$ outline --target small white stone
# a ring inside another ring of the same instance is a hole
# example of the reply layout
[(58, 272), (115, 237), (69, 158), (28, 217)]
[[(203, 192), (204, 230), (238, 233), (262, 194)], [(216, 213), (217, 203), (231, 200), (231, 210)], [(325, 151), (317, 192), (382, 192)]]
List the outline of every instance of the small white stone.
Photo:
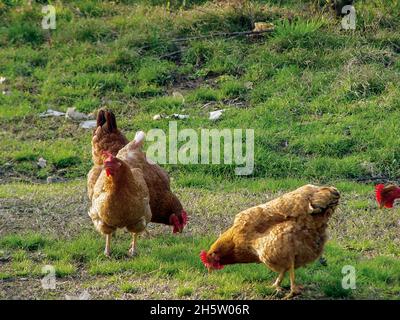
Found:
[(84, 129), (92, 129), (97, 127), (97, 121), (95, 120), (86, 120), (88, 121), (81, 122), (79, 126)]
[(45, 160), (45, 159), (41, 157), (41, 159), (40, 157), (37, 163), (40, 168), (45, 168), (47, 165), (47, 160)]
[(65, 114), (65, 113), (50, 109), (48, 109), (48, 110), (40, 114), (39, 117), (55, 117), (64, 116)]
[(48, 184), (60, 182), (64, 181), (64, 179), (59, 177), (53, 176), (48, 176), (46, 180)]
[(223, 108), (222, 110), (213, 111), (209, 113), (209, 120), (215, 121), (219, 119), (220, 119), (220, 116), (221, 118), (223, 112), (224, 112)]
[(65, 116), (67, 119), (74, 120), (78, 120), (76, 121), (83, 120), (87, 120), (88, 118), (88, 116), (86, 114), (76, 111), (76, 108), (72, 107), (70, 108), (68, 108), (66, 113)]
[(183, 120), (184, 119), (188, 119), (189, 117), (189, 115), (178, 114), (174, 114), (170, 117), (177, 119)]

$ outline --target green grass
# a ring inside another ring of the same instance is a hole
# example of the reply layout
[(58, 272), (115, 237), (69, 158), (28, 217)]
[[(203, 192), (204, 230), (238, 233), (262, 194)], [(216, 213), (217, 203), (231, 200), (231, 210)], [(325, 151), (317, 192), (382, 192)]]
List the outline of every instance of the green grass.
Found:
[(176, 294), (179, 297), (190, 297), (193, 293), (194, 289), (192, 287), (182, 286), (177, 289)]
[(29, 251), (33, 251), (43, 247), (45, 244), (47, 240), (41, 235), (32, 233), (27, 235), (23, 238), (16, 234), (9, 236), (1, 241), (2, 245), (9, 248), (18, 249), (24, 249)]
[(136, 286), (131, 284), (132, 283), (125, 282), (127, 283), (122, 283), (120, 286), (120, 288), (123, 292), (128, 293), (134, 294), (138, 292), (140, 290)]
[[(399, 36), (395, 29), (399, 27), (396, 4), (357, 2), (358, 28), (353, 32), (345, 32), (338, 27), (340, 23), (329, 10), (309, 9), (310, 1), (278, 3), (271, 1), (255, 2), (237, 10), (228, 6), (218, 9), (207, 1), (171, 2), (171, 12), (167, 12), (162, 2), (126, 2), (86, 1), (57, 2), (57, 29), (51, 31), (51, 46), (47, 41), (48, 34), (37, 26), (41, 16), (39, 3), (30, 7), (19, 2), (2, 3), (0, 14), (5, 23), (0, 34), (1, 58), (0, 75), (8, 79), (0, 88), (10, 90), (11, 95), (0, 95), (0, 118), (2, 146), (0, 157), (0, 173), (28, 181), (44, 180), (48, 175), (58, 175), (68, 178), (83, 177), (90, 167), (90, 133), (63, 119), (39, 119), (38, 114), (48, 108), (64, 111), (71, 106), (88, 113), (98, 110), (103, 101), (116, 112), (121, 127), (131, 139), (137, 129), (148, 130), (155, 127), (166, 129), (169, 120), (151, 121), (154, 114), (186, 113), (192, 117), (179, 123), (179, 128), (251, 128), (255, 130), (255, 168), (252, 177), (315, 179), (330, 181), (337, 179), (368, 179), (374, 177), (393, 180), (399, 176), (397, 137), (400, 96), (398, 86), (400, 65), (398, 54)], [(253, 41), (245, 37), (200, 39), (178, 44), (172, 39), (222, 31), (242, 31), (251, 29), (254, 21), (274, 22), (275, 32)], [(235, 180), (234, 165), (179, 166), (167, 165), (169, 172), (180, 173), (192, 181), (198, 174), (213, 179)], [(215, 108), (225, 108), (226, 112), (222, 120), (211, 124), (201, 107), (208, 102), (216, 102)], [(46, 169), (39, 170), (36, 164), (38, 157), (44, 157), (49, 161)], [(184, 94), (185, 102), (170, 95), (175, 90)], [(180, 49), (180, 53), (169, 58), (165, 56)], [(238, 107), (230, 101), (240, 102), (245, 108)]]
[[(57, 29), (48, 32), (41, 28), (41, 1), (32, 1), (32, 7), (24, 1), (0, 1), (0, 76), (7, 79), (0, 87), (0, 206), (4, 209), (5, 231), (0, 238), (1, 280), (14, 281), (25, 277), (37, 284), (45, 264), (54, 264), (57, 276), (70, 285), (78, 281), (81, 286), (109, 291), (111, 297), (202, 299), (268, 298), (273, 292), (267, 285), (276, 276), (261, 265), (236, 265), (207, 276), (198, 259), (198, 252), (209, 245), (239, 211), (307, 183), (333, 184), (342, 192), (342, 204), (330, 223), (331, 240), (327, 248), (328, 268), (316, 263), (298, 271), (299, 282), (306, 284), (305, 298), (397, 298), (400, 291), (398, 256), (398, 210), (378, 211), (373, 198), (373, 184), (358, 181), (396, 181), (400, 175), (398, 138), (400, 110), (399, 1), (356, 1), (357, 27), (354, 31), (340, 30), (340, 22), (322, 1), (245, 1), (235, 7), (227, 5), (217, 7), (207, 0), (169, 1), (127, 1), (56, 1)], [(80, 112), (91, 113), (104, 105), (115, 111), (120, 128), (131, 140), (137, 130), (168, 129), (169, 119), (152, 121), (154, 114), (188, 114), (191, 118), (178, 121), (178, 129), (202, 129), (249, 128), (255, 131), (255, 167), (252, 176), (237, 177), (233, 165), (164, 165), (172, 178), (172, 184), (191, 216), (191, 223), (186, 234), (180, 237), (166, 236), (166, 229), (155, 227), (155, 239), (140, 239), (140, 256), (136, 259), (127, 258), (128, 237), (119, 235), (113, 244), (113, 256), (109, 260), (102, 257), (103, 241), (93, 230), (88, 218), (84, 179), (91, 166), (91, 132), (64, 118), (40, 118), (38, 114), (50, 108), (61, 111), (73, 106)], [(173, 39), (222, 32), (249, 31), (255, 22), (273, 22), (276, 30), (259, 37), (209, 37), (180, 42)], [(357, 290), (345, 290), (340, 287), (341, 267), (347, 264), (355, 265), (357, 272)], [(217, 122), (208, 121), (208, 112), (225, 108), (224, 116)], [(67, 182), (48, 185), (44, 183), (49, 176), (62, 176)], [(41, 156), (47, 160), (47, 168), (40, 169), (36, 163)], [(48, 293), (44, 298), (54, 298), (57, 293)], [(185, 97), (173, 96), (174, 91)]]
[[(172, 183), (174, 187), (191, 188), (201, 189), (211, 191), (221, 191), (232, 192), (244, 190), (255, 193), (270, 192), (278, 192), (278, 191), (295, 189), (307, 183), (319, 183), (318, 179), (312, 181), (303, 179), (290, 178), (284, 179), (244, 179), (238, 178), (231, 181), (226, 181), (222, 178), (213, 179), (209, 177), (205, 178), (199, 174), (194, 174), (189, 177), (183, 175), (177, 175)], [(82, 180), (73, 180), (66, 183), (53, 184), (51, 185), (41, 184), (19, 183), (11, 183), (0, 185), (0, 199), (15, 198), (30, 198), (31, 194), (35, 198), (42, 200), (49, 199), (62, 195), (67, 196), (71, 193), (81, 192), (84, 187)], [(362, 184), (343, 180), (331, 181), (341, 192), (350, 193), (354, 193), (362, 195), (370, 195), (374, 187), (372, 184)]]
[[(23, 244), (30, 241), (32, 235), (19, 236), (20, 247), (15, 247), (16, 236), (6, 236), (0, 241), (0, 245), (6, 250), (17, 250), (13, 253), (10, 272), (1, 274), (4, 279), (18, 276), (39, 277), (42, 265), (51, 264), (55, 266), (57, 278), (77, 275), (79, 269), (88, 269), (91, 275), (100, 276), (112, 276), (129, 273), (131, 279), (144, 279), (150, 275), (159, 281), (173, 281), (178, 285), (174, 295), (178, 297), (189, 297), (194, 294), (209, 299), (229, 299), (242, 297), (263, 298), (270, 296), (274, 292), (267, 286), (274, 280), (275, 274), (262, 265), (253, 264), (228, 266), (222, 270), (208, 275), (198, 256), (199, 251), (213, 242), (212, 237), (186, 236), (177, 237), (171, 236), (163, 236), (152, 239), (140, 239), (140, 255), (133, 260), (126, 255), (129, 242), (126, 236), (120, 236), (114, 241), (112, 257), (108, 259), (102, 255), (103, 241), (96, 233), (83, 233), (68, 243), (61, 240), (47, 239), (45, 246), (41, 249), (45, 257), (41, 260), (31, 258), (38, 250), (26, 250)], [(324, 267), (317, 262), (297, 271), (298, 282), (306, 286), (305, 297), (319, 297), (332, 298), (393, 298), (400, 286), (400, 264), (397, 258), (387, 255), (371, 258), (365, 258), (359, 253), (345, 250), (333, 241), (326, 248), (325, 256), (328, 260), (328, 266)], [(353, 265), (356, 271), (357, 287), (354, 291), (343, 289), (341, 285), (342, 269), (344, 265)], [(137, 294), (140, 290), (136, 283), (128, 282), (122, 278), (113, 279), (123, 293)], [(289, 282), (287, 278), (284, 282), (284, 287), (288, 288)], [(376, 290), (376, 296), (372, 296), (371, 287)], [(85, 251), (81, 249), (82, 244), (86, 244)]]
[[(209, 247), (221, 231), (231, 225), (234, 215), (245, 208), (265, 201), (305, 183), (300, 180), (288, 179), (284, 180), (255, 180), (247, 183), (235, 182), (207, 184), (201, 189), (198, 185), (174, 188), (190, 216), (190, 223), (182, 235), (172, 237), (170, 229), (154, 225), (149, 226), (152, 238), (139, 238), (139, 256), (132, 259), (127, 254), (131, 236), (119, 231), (112, 241), (112, 255), (110, 259), (103, 256), (104, 238), (95, 232), (86, 212), (85, 180), (47, 185), (35, 185), (23, 183), (5, 184), (0, 186), (0, 202), (12, 207), (6, 211), (6, 217), (14, 217), (13, 224), (6, 220), (5, 230), (11, 230), (16, 223), (24, 233), (9, 232), (0, 238), (0, 258), (5, 260), (0, 277), (13, 282), (22, 277), (35, 281), (43, 276), (42, 267), (49, 264), (54, 266), (57, 278), (63, 283), (77, 282), (79, 287), (94, 290), (107, 290), (107, 296), (113, 298), (150, 298), (205, 299), (270, 298), (274, 291), (268, 286), (276, 275), (262, 265), (234, 265), (208, 275), (198, 256), (201, 250)], [(306, 286), (303, 298), (344, 298), (357, 299), (373, 298), (396, 299), (400, 285), (398, 275), (400, 250), (397, 245), (398, 237), (398, 210), (378, 210), (373, 197), (373, 186), (344, 181), (338, 181), (334, 183), (342, 193), (341, 205), (329, 223), (330, 240), (324, 254), (328, 262), (328, 268), (315, 262), (297, 271), (299, 282)], [(357, 274), (357, 289), (348, 291), (341, 287), (342, 269), (346, 265), (355, 266)], [(32, 206), (36, 209), (33, 219), (18, 216), (19, 212), (31, 210)], [(288, 288), (289, 283), (287, 278), (283, 285)]]

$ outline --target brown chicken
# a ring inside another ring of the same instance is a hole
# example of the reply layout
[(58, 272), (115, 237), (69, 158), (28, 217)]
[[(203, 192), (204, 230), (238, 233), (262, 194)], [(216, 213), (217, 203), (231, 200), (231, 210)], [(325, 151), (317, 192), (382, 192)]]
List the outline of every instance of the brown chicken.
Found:
[(159, 165), (149, 162), (141, 148), (144, 142), (145, 135), (142, 131), (136, 134), (135, 139), (119, 151), (117, 157), (123, 159), (132, 168), (140, 168), (144, 174), (144, 178), (149, 189), (150, 197), (150, 205), (152, 212), (152, 218), (151, 222), (160, 223), (173, 226), (173, 233), (181, 232), (187, 223), (187, 214), (183, 208), (181, 203), (174, 193), (171, 191), (170, 184), (170, 180), (168, 175)]
[[(136, 142), (132, 141), (129, 148), (134, 155), (133, 157), (128, 157), (128, 148), (121, 152), (122, 158), (128, 163), (131, 168), (141, 168), (150, 194), (150, 204), (152, 212), (152, 218), (151, 222), (164, 224), (173, 226), (173, 233), (181, 232), (187, 223), (187, 214), (184, 210), (179, 200), (171, 190), (169, 176), (159, 165), (149, 163), (146, 158), (146, 154), (139, 148), (132, 148), (136, 143), (141, 147), (144, 141), (144, 136), (140, 136), (142, 140)], [(99, 176), (102, 169), (102, 152), (108, 151), (115, 156), (128, 142), (124, 135), (117, 129), (117, 125), (115, 117), (111, 111), (105, 110), (99, 110), (97, 118), (97, 129), (94, 131), (92, 141), (92, 156), (94, 164), (88, 175), (88, 181), (87, 186), (89, 199), (91, 199), (93, 194), (93, 188)]]
[(112, 233), (118, 228), (125, 228), (133, 234), (133, 239), (128, 253), (132, 256), (136, 254), (136, 243), (137, 235), (145, 230), (147, 225), (151, 219), (151, 211), (149, 203), (149, 192), (142, 173), (140, 169), (132, 169), (122, 160), (115, 157), (110, 153), (106, 153), (106, 158), (104, 161), (104, 170), (102, 170), (94, 186), (92, 198), (92, 205), (89, 211), (89, 215), (98, 231), (106, 236), (105, 256), (110, 256), (110, 242)]
[(322, 253), (327, 238), (326, 231), (328, 221), (338, 204), (340, 196), (338, 191), (332, 187), (319, 187), (312, 185), (306, 185), (267, 203), (250, 208), (238, 214), (235, 218), (233, 226), (223, 233), (207, 252), (202, 250), (200, 257), (203, 263), (209, 270), (220, 269), (225, 265), (240, 263), (264, 263), (267, 267), (280, 274), (273, 285), (277, 291), (281, 291), (280, 284), (288, 271), (290, 276), (291, 289), (286, 298), (290, 298), (300, 293), (301, 287), (295, 284), (295, 269), (303, 266), (317, 259)]
[(94, 131), (91, 143), (92, 145), (92, 160), (94, 165), (88, 174), (87, 188), (89, 200), (92, 200), (93, 190), (94, 186), (103, 168), (103, 152), (107, 151), (116, 156), (119, 150), (125, 146), (130, 141), (118, 130), (115, 116), (111, 111), (100, 109), (97, 115), (97, 127)]

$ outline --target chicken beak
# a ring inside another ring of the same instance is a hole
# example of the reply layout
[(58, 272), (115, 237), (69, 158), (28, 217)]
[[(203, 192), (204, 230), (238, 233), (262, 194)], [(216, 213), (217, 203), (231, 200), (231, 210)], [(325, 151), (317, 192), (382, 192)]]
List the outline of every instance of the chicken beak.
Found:
[(211, 267), (207, 267), (208, 271), (208, 274), (211, 274), (213, 270)]

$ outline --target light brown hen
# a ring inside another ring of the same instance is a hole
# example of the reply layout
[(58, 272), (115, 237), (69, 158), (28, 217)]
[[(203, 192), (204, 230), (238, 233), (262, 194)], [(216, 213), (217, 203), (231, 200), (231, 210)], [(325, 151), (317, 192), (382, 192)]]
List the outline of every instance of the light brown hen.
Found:
[(319, 187), (312, 185), (306, 185), (276, 199), (261, 205), (250, 208), (238, 214), (235, 218), (233, 226), (223, 233), (216, 241), (207, 252), (203, 250), (200, 255), (202, 262), (209, 270), (220, 269), (225, 265), (239, 263), (264, 263), (267, 267), (280, 274), (273, 285), (280, 292), (280, 285), (286, 273), (289, 272), (291, 285), (291, 291), (285, 298), (290, 298), (301, 292), (301, 287), (295, 284), (295, 269), (303, 266), (317, 259), (322, 253), (327, 237), (326, 232), (328, 221), (338, 204), (340, 196), (338, 190), (332, 187)]
[(119, 150), (125, 146), (129, 141), (119, 129), (118, 131), (115, 115), (111, 111), (100, 109), (97, 114), (97, 128), (93, 131), (93, 135), (91, 143), (92, 145), (92, 154), (93, 168), (88, 172), (87, 189), (89, 199), (92, 200), (93, 190), (94, 186), (103, 168), (103, 152), (107, 151), (113, 155), (116, 156)]
[(108, 153), (107, 157), (104, 161), (104, 170), (102, 170), (94, 186), (92, 198), (92, 204), (89, 211), (89, 215), (93, 222), (97, 231), (106, 236), (105, 256), (110, 256), (110, 242), (112, 233), (118, 228), (125, 228), (133, 234), (133, 238), (129, 253), (132, 257), (136, 252), (136, 243), (137, 235), (145, 230), (147, 225), (151, 219), (151, 211), (149, 203), (149, 192), (142, 173), (140, 169), (131, 169), (123, 160), (119, 159)]
[(141, 148), (144, 142), (145, 134), (142, 132), (138, 132), (134, 140), (127, 145), (118, 152), (117, 157), (124, 160), (132, 168), (138, 168), (142, 170), (145, 180), (149, 190), (150, 198), (150, 205), (152, 212), (152, 218), (151, 222), (160, 223), (173, 226), (173, 233), (182, 232), (187, 222), (187, 214), (183, 208), (181, 203), (175, 194), (171, 191), (169, 175), (160, 166), (148, 160), (145, 153)]
[[(152, 218), (151, 222), (172, 225), (174, 233), (181, 232), (187, 223), (187, 214), (183, 208), (181, 203), (175, 194), (171, 190), (169, 177), (166, 171), (162, 169), (159, 165), (147, 162), (146, 155), (140, 148), (135, 146), (142, 147), (144, 136), (142, 136), (141, 141), (132, 141), (128, 147), (122, 150), (129, 142), (120, 130), (118, 130), (115, 115), (110, 111), (101, 109), (98, 113), (97, 120), (98, 128), (94, 131), (92, 141), (92, 157), (94, 165), (88, 174), (87, 185), (88, 196), (90, 200), (92, 199), (94, 186), (102, 170), (103, 161), (101, 156), (104, 151), (111, 152), (115, 157), (121, 149), (121, 152), (118, 157), (126, 161), (131, 168), (140, 168), (142, 172), (150, 193), (150, 204), (152, 212)], [(130, 152), (133, 156), (127, 157)]]

